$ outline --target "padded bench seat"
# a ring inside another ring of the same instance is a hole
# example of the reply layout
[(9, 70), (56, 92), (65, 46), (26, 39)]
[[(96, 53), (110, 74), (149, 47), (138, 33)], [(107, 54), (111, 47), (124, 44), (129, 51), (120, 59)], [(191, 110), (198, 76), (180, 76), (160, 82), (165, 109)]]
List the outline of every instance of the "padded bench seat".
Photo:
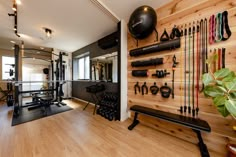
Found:
[(190, 128), (196, 133), (199, 141), (198, 145), (200, 150), (201, 154), (202, 157), (210, 157), (207, 147), (204, 143), (201, 135), (201, 131), (207, 132), (211, 132), (211, 129), (209, 125), (206, 121), (200, 119), (196, 119), (191, 117), (188, 117), (181, 115), (171, 113), (153, 109), (137, 105), (135, 105), (131, 107), (130, 106), (130, 110), (135, 112), (133, 123), (128, 127), (129, 130), (133, 130), (134, 127), (139, 124), (138, 115), (139, 114), (143, 114), (164, 120), (170, 122)]

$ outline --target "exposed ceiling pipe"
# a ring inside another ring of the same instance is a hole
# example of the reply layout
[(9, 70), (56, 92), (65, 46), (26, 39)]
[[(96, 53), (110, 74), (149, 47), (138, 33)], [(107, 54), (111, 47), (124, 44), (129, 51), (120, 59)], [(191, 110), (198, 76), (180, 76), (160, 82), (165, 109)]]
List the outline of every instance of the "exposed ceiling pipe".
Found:
[(99, 1), (101, 0), (90, 0), (94, 5), (98, 7), (101, 11), (111, 18), (111, 19), (117, 23), (121, 20), (113, 13), (101, 2)]

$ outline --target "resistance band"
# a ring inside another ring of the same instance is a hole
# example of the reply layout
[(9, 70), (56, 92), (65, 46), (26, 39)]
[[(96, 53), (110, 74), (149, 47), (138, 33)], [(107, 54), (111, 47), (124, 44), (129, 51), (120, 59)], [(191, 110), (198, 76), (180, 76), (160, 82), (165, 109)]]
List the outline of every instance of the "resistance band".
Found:
[(191, 27), (189, 27), (189, 36), (188, 40), (189, 38), (188, 51), (188, 65), (189, 63), (188, 71), (189, 75), (188, 82), (188, 113), (191, 114), (191, 108), (190, 104), (191, 106), (190, 99), (190, 91), (191, 93), (190, 88), (191, 88), (190, 85), (191, 82), (190, 77), (191, 77), (190, 68), (191, 66), (190, 65), (191, 59), (190, 61), (191, 54), (190, 56), (190, 51), (191, 45), (190, 47), (191, 35)]
[[(205, 60), (209, 59), (208, 58), (208, 44), (207, 40), (208, 42), (207, 33), (208, 35), (207, 30), (208, 30), (207, 27), (207, 20), (205, 17), (204, 23), (205, 33), (204, 42), (205, 46), (204, 44), (205, 52), (204, 50), (205, 54)], [(205, 63), (206, 71), (204, 72), (208, 73), (208, 64)]]
[(199, 26), (197, 23), (197, 57), (196, 55), (197, 59), (197, 68), (196, 83), (196, 107), (197, 105), (196, 110), (196, 115), (198, 115), (199, 109), (199, 101), (198, 103), (199, 99), (199, 92), (198, 94), (199, 90), (199, 83), (200, 69), (200, 60), (199, 45)]
[(193, 32), (193, 37), (192, 52), (192, 64), (193, 62), (192, 69), (192, 116), (195, 117), (195, 109), (194, 102), (195, 104), (194, 99), (194, 79), (195, 79), (194, 75), (195, 69), (194, 70), (195, 66), (195, 57), (194, 48), (195, 44), (194, 46), (195, 39), (194, 41), (195, 35), (195, 27), (193, 24), (193, 29), (192, 34)]
[(183, 79), (183, 61), (182, 63), (183, 59), (183, 48), (181, 48), (181, 56), (180, 57), (181, 63), (180, 68), (181, 66), (180, 77), (180, 85), (181, 89), (180, 87), (181, 91), (180, 96), (181, 97), (180, 102), (180, 112), (182, 115), (183, 111), (183, 87), (182, 89), (183, 86), (182, 85), (183, 81), (182, 83)]
[(209, 43), (212, 44), (215, 42), (215, 17), (213, 14), (211, 17), (210, 15), (209, 24)]
[(225, 68), (225, 50), (227, 49), (223, 48), (222, 49), (222, 68)]
[(222, 14), (220, 13), (218, 13), (215, 18), (215, 42), (220, 42), (222, 40), (222, 36), (221, 32), (222, 28), (221, 30), (222, 22)]
[(184, 113), (186, 113), (187, 107), (186, 103), (187, 105), (187, 92), (186, 94), (187, 86), (187, 75), (186, 71), (187, 63), (187, 52), (186, 47), (187, 43), (186, 42), (187, 30), (185, 27), (184, 37), (185, 35), (185, 41), (184, 54), (185, 52), (184, 56), (185, 54), (184, 61)]
[[(223, 41), (227, 40), (231, 35), (231, 31), (228, 24), (228, 12), (226, 11), (225, 10), (222, 14), (222, 24), (221, 28), (222, 40)], [(226, 32), (227, 36), (225, 37), (224, 29)]]
[(221, 50), (222, 49), (218, 48), (218, 70), (222, 69), (221, 68)]

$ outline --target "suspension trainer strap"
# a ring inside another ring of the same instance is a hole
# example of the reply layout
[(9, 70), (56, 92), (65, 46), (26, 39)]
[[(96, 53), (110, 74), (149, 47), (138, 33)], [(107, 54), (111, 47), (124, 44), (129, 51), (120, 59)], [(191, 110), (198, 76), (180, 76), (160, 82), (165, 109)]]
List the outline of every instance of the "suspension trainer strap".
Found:
[(187, 32), (187, 28), (185, 28), (184, 33), (185, 39), (184, 54), (185, 55), (184, 60), (184, 113), (186, 113), (187, 107), (187, 92), (186, 94), (187, 86), (187, 75), (186, 71), (187, 63), (187, 53), (186, 44), (187, 46), (186, 40)]
[[(222, 40), (224, 41), (228, 39), (228, 37), (229, 39), (231, 35), (231, 31), (228, 24), (228, 12), (226, 11), (225, 10), (222, 14), (222, 24), (221, 28)], [(225, 38), (225, 30), (227, 35)]]
[(222, 13), (218, 13), (215, 18), (215, 42), (220, 42), (222, 39), (222, 33), (221, 35), (222, 28), (221, 30), (222, 24)]
[(191, 87), (190, 86), (191, 80), (190, 76), (191, 78), (191, 72), (190, 70), (191, 64), (190, 65), (191, 61), (190, 57), (191, 59), (190, 51), (191, 45), (190, 47), (191, 43), (191, 25), (189, 28), (189, 37), (188, 52), (188, 65), (189, 63), (188, 71), (189, 75), (188, 82), (188, 113), (191, 114), (191, 104), (190, 97), (191, 95), (190, 94), (191, 90), (190, 92)]
[(195, 27), (193, 24), (193, 31), (192, 32), (193, 36), (193, 40), (192, 43), (193, 41), (192, 48), (192, 65), (193, 63), (192, 68), (192, 116), (195, 117), (195, 107), (194, 104), (195, 106), (194, 102), (195, 104), (194, 100), (195, 102), (194, 97), (194, 86), (195, 86), (194, 82), (195, 76), (194, 77), (195, 68), (194, 70), (195, 66), (195, 56), (194, 49), (195, 43), (194, 45), (195, 41)]

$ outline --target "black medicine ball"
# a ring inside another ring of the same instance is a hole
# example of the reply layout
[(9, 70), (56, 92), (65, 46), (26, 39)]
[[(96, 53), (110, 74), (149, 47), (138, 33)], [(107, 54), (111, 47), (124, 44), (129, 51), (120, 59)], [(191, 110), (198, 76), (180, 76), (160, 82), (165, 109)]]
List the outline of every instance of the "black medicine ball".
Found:
[(132, 36), (137, 39), (143, 39), (149, 36), (153, 31), (154, 30), (157, 23), (157, 16), (155, 11), (152, 7), (144, 5), (144, 6), (139, 7), (131, 14), (128, 25), (129, 30)]

